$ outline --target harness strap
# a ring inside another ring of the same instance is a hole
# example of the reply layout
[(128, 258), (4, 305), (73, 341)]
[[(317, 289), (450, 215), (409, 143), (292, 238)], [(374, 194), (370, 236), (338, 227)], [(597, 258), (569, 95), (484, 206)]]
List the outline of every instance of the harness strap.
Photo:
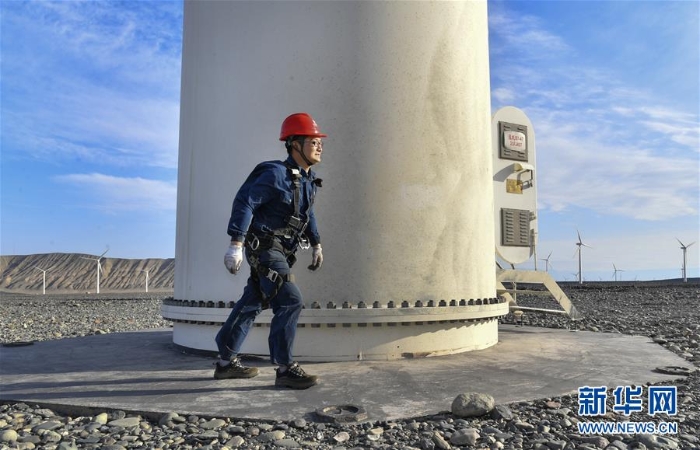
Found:
[[(295, 282), (295, 278), (293, 274), (281, 274), (275, 270), (264, 266), (260, 264), (258, 255), (259, 251), (274, 248), (280, 250), (286, 257), (291, 268), (296, 258), (293, 254), (289, 254), (277, 239), (271, 236), (261, 242), (254, 234), (248, 233), (246, 239), (246, 243), (251, 251), (249, 254), (248, 261), (251, 268), (251, 275), (255, 281), (262, 298), (262, 310), (269, 309), (270, 302), (278, 293), (282, 286), (286, 282)], [(261, 289), (260, 284), (261, 277), (266, 278), (275, 285), (273, 291), (268, 295)], [(257, 246), (253, 249), (252, 242), (257, 242)]]
[(294, 188), (294, 197), (293, 201), (294, 215), (296, 217), (300, 217), (300, 193), (301, 187), (300, 180), (302, 176), (299, 169), (290, 165), (289, 163), (285, 162), (285, 165), (288, 169), (291, 175)]

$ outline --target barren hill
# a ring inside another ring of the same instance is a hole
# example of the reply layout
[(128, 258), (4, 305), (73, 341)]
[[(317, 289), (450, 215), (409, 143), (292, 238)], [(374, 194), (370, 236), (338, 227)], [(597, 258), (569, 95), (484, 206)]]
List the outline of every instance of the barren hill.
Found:
[[(42, 270), (46, 270), (46, 293), (71, 291), (86, 292), (96, 292), (97, 264), (94, 255), (67, 253), (51, 253), (45, 254), (0, 256), (0, 289), (15, 291), (35, 292), (42, 293), (43, 275)], [(127, 259), (103, 257), (101, 261), (100, 292), (117, 291), (144, 291), (146, 283), (146, 271), (148, 271), (148, 290), (172, 290), (174, 285), (174, 259)]]

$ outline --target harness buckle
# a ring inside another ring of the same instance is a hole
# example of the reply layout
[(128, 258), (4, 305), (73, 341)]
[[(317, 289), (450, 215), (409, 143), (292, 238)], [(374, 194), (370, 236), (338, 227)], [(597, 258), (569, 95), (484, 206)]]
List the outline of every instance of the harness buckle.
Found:
[(268, 273), (264, 276), (267, 278), (271, 281), (271, 282), (276, 283), (279, 276), (279, 273), (271, 269), (268, 269)]
[(310, 247), (310, 243), (309, 239), (304, 236), (301, 236), (300, 239), (299, 245), (300, 249), (305, 250), (309, 249)]
[(249, 246), (252, 251), (256, 251), (259, 248), (260, 242), (257, 236), (253, 235), (253, 238), (248, 243)]
[(303, 224), (301, 218), (292, 215), (287, 218), (287, 225), (289, 228), (293, 228), (295, 231), (299, 229), (302, 224)]

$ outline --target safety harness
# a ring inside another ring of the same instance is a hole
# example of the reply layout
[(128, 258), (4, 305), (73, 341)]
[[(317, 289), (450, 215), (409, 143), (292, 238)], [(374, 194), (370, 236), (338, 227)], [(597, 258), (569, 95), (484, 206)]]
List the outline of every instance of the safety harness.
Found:
[[(262, 230), (264, 235), (258, 235), (251, 231), (247, 233), (245, 243), (249, 249), (248, 260), (252, 270), (251, 275), (259, 289), (260, 285), (260, 277), (268, 278), (275, 286), (271, 294), (267, 295), (260, 289), (262, 300), (262, 309), (269, 308), (270, 301), (275, 297), (285, 282), (295, 282), (294, 274), (281, 274), (273, 269), (266, 267), (260, 263), (259, 255), (261, 251), (272, 249), (277, 250), (284, 254), (290, 267), (296, 262), (296, 245), (303, 249), (308, 249), (310, 245), (308, 239), (303, 235), (309, 220), (302, 220), (300, 212), (301, 180), (302, 176), (299, 169), (284, 161), (291, 178), (293, 186), (293, 205), (294, 213), (287, 218), (285, 226), (274, 230)], [(288, 250), (282, 245), (281, 238), (293, 240), (296, 244), (292, 250)], [(315, 179), (311, 181), (317, 186), (321, 187), (321, 179)], [(312, 193), (308, 210), (310, 211), (315, 197)]]

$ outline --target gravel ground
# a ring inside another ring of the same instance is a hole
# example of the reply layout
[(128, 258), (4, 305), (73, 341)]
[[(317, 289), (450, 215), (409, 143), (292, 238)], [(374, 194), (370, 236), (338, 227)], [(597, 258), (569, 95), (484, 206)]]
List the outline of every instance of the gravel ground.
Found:
[(0, 343), (20, 341), (40, 341), (83, 336), (170, 326), (170, 322), (163, 319), (160, 315), (161, 300), (172, 296), (172, 292), (159, 294), (141, 293), (119, 294), (91, 294), (35, 295), (9, 294), (3, 291), (0, 295), (3, 313), (0, 317)]
[[(79, 417), (63, 416), (37, 405), (20, 403), (0, 405), (0, 448), (85, 449), (96, 448), (114, 450), (137, 448), (151, 449), (279, 449), (283, 448), (332, 449), (470, 449), (474, 448), (555, 450), (700, 449), (700, 373), (693, 370), (700, 365), (700, 285), (655, 285), (641, 284), (564, 286), (564, 290), (585, 318), (574, 323), (562, 316), (527, 313), (522, 317), (523, 326), (539, 326), (647, 336), (687, 360), (691, 374), (678, 378), (678, 415), (635, 413), (628, 417), (612, 412), (612, 391), (608, 392), (608, 413), (605, 418), (579, 416), (577, 396), (565, 396), (498, 406), (489, 414), (472, 417), (461, 417), (449, 411), (440, 415), (390, 422), (370, 422), (340, 425), (309, 422), (301, 418), (288, 422), (264, 423), (233, 419), (180, 416), (176, 410), (154, 421), (115, 410)], [(53, 339), (169, 326), (158, 314), (164, 294), (142, 294), (86, 296), (17, 296), (3, 293), (1, 299), (0, 342), (9, 342)], [(579, 434), (576, 423), (592, 420), (677, 423), (678, 434)], [(551, 302), (540, 297), (519, 296), (519, 303), (524, 306), (552, 307)], [(503, 323), (516, 323), (511, 314), (503, 318)]]

